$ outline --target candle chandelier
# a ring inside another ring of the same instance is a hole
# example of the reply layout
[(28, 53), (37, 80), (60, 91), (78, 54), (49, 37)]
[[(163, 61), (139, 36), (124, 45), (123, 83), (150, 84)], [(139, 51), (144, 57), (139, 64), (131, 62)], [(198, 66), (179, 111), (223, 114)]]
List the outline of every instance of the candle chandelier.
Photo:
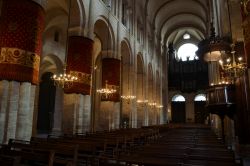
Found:
[(158, 104), (156, 102), (151, 102), (147, 104), (150, 106), (154, 107)]
[(113, 89), (110, 85), (109, 87), (108, 82), (106, 79), (105, 84), (105, 88), (97, 89), (97, 93), (99, 93), (103, 95), (107, 98), (110, 96), (112, 96), (115, 92), (116, 94), (116, 89)]
[(244, 73), (246, 68), (246, 64), (243, 60), (243, 57), (239, 56), (236, 56), (235, 46), (234, 42), (231, 46), (231, 57), (226, 58), (226, 60), (224, 63), (223, 59), (219, 60), (220, 65), (225, 72), (227, 76), (233, 80), (238, 77), (242, 76)]
[(65, 64), (64, 70), (65, 71), (61, 74), (56, 75), (55, 73), (52, 77), (52, 78), (54, 81), (55, 86), (63, 88), (71, 88), (69, 87), (73, 86), (73, 82), (76, 81), (77, 81), (78, 78), (77, 77), (66, 73), (66, 66)]
[(66, 53), (65, 57), (65, 61), (64, 66), (63, 73), (59, 74), (55, 74), (52, 76), (52, 80), (54, 81), (55, 86), (63, 88), (69, 88), (74, 84), (72, 83), (78, 79), (77, 77), (70, 74), (66, 72), (67, 60), (68, 50), (68, 46), (69, 34), (68, 36), (69, 31), (70, 21), (71, 5), (71, 0), (69, 0), (69, 6), (68, 10), (69, 12), (68, 17), (67, 32), (66, 36), (67, 34), (66, 43), (66, 48), (65, 53)]

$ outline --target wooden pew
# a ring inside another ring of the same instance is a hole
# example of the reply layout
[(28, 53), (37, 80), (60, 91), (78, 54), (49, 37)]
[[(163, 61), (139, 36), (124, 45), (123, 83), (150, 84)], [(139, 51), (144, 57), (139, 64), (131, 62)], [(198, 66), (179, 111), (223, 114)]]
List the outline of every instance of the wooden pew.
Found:
[(0, 154), (0, 162), (1, 166), (18, 166), (20, 165), (21, 157), (19, 156), (13, 156)]
[(27, 143), (25, 142), (23, 143), (19, 141), (15, 140), (11, 140), (8, 145), (9, 146), (9, 150), (4, 153), (7, 153), (11, 155), (20, 156), (21, 156), (22, 162), (39, 162), (39, 163), (51, 166), (56, 163), (62, 164), (65, 165), (76, 165), (77, 163), (78, 149), (78, 145), (71, 145), (59, 144), (51, 143), (53, 144), (43, 142), (37, 143), (39, 142), (33, 143)]

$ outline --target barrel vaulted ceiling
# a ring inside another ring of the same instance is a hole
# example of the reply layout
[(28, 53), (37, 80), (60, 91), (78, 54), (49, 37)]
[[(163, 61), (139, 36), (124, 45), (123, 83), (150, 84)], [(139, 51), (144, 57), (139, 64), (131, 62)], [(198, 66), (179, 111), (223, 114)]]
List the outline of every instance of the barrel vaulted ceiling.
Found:
[(182, 38), (185, 33), (189, 33), (193, 39), (193, 40), (200, 41), (206, 37), (209, 31), (207, 27), (208, 27), (210, 21), (209, 10), (209, 0), (145, 0), (145, 6), (147, 11), (147, 15), (150, 22), (155, 31), (160, 38), (163, 43), (167, 43), (171, 42), (176, 43)]

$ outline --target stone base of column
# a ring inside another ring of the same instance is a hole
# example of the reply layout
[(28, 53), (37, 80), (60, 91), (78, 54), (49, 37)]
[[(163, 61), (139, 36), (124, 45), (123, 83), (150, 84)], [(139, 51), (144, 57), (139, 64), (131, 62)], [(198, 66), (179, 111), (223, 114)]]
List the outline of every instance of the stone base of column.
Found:
[(133, 128), (137, 128), (137, 119), (138, 121), (137, 115), (136, 102), (133, 100), (131, 104), (131, 125), (132, 123), (131, 127)]
[(4, 81), (0, 81), (0, 98), (1, 102), (0, 113), (0, 143), (7, 143), (10, 138), (13, 139), (27, 140), (29, 141), (32, 135), (33, 123), (34, 102), (35, 100), (35, 91), (36, 87), (30, 83), (24, 82), (26, 83), (21, 83), (13, 81), (8, 81), (2, 80)]
[(119, 128), (120, 120), (120, 102), (104, 101), (102, 101), (100, 107), (100, 111), (99, 116), (97, 122), (98, 122), (97, 129), (97, 130), (101, 131), (103, 130), (107, 130), (118, 129)]
[(90, 131), (90, 127), (91, 129), (90, 125), (91, 121), (90, 122), (91, 116), (91, 97), (89, 95), (85, 95), (84, 97), (83, 95), (83, 108), (82, 123), (82, 128), (80, 129), (82, 133), (84, 133)]
[(34, 102), (35, 90), (35, 86), (25, 82), (26, 83), (21, 83), (20, 87), (20, 91), (19, 108), (18, 113), (17, 122), (16, 139), (25, 140), (29, 141), (32, 135), (32, 128), (33, 116)]
[(9, 99), (8, 104), (9, 102), (8, 110), (9, 108), (8, 115), (8, 119), (6, 119), (8, 124), (7, 131), (7, 136), (6, 141), (8, 141), (10, 139), (14, 139), (16, 135), (16, 125), (19, 106), (19, 99), (20, 95), (19, 93), (20, 83), (18, 82), (13, 81), (9, 83), (10, 88), (9, 89)]
[(139, 128), (144, 125), (144, 111), (143, 107), (139, 106), (137, 106), (137, 127)]
[(63, 132), (66, 134), (73, 134), (77, 133), (80, 134), (84, 134), (85, 132), (90, 130), (90, 103), (90, 96), (85, 96), (81, 94), (65, 94), (64, 98), (64, 102), (63, 121)]
[(149, 124), (149, 108), (147, 107), (145, 107), (144, 112), (144, 126), (148, 126)]
[(7, 132), (6, 129), (6, 116), (8, 115), (7, 110), (8, 103), (9, 89), (9, 82), (5, 80), (1, 81), (0, 82), (0, 104), (1, 102), (0, 107), (0, 143), (5, 143), (6, 141), (5, 136)]

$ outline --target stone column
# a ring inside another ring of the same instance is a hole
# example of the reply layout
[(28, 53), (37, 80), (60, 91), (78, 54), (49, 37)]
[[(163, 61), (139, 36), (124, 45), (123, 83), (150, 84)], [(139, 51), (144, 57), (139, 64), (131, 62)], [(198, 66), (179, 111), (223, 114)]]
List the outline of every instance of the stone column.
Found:
[(56, 100), (55, 101), (55, 105), (54, 118), (52, 131), (54, 135), (58, 134), (60, 135), (62, 131), (62, 127), (63, 111), (63, 102), (61, 101), (64, 101), (64, 97), (63, 90), (61, 88), (57, 88), (56, 90), (56, 94), (55, 96)]
[(144, 113), (144, 125), (147, 126), (149, 125), (149, 109), (147, 103), (145, 104)]
[(20, 88), (19, 110), (18, 113), (17, 122), (16, 135), (16, 139), (25, 140), (30, 140), (32, 132), (33, 113), (33, 110), (30, 110), (34, 107), (31, 107), (32, 103), (34, 104), (34, 98), (31, 97), (34, 97), (34, 90), (32, 87), (31, 83), (27, 83), (27, 82), (25, 83), (21, 83)]
[(113, 129), (119, 129), (120, 127), (120, 102), (114, 102), (113, 105), (113, 111), (114, 109), (113, 116), (113, 122), (114, 126), (113, 124)]
[(96, 130), (105, 130), (118, 129), (120, 125), (120, 102), (107, 101), (103, 101), (101, 102), (100, 111), (100, 115), (98, 121), (98, 129)]
[(8, 81), (4, 80), (2, 81), (0, 81), (0, 143), (3, 143), (4, 141), (4, 137), (7, 131), (5, 130), (6, 124), (7, 109), (8, 103), (9, 89), (9, 85)]
[(106, 88), (116, 90), (116, 92), (112, 94), (108, 95), (109, 94), (100, 94), (101, 101), (100, 108), (98, 115), (99, 115), (98, 120), (98, 130), (109, 130), (117, 128), (119, 128), (118, 121), (120, 125), (120, 121), (120, 92), (120, 68), (121, 62), (119, 59), (111, 58), (103, 58), (102, 61), (102, 88)]
[[(64, 104), (64, 108), (63, 123), (66, 123), (66, 126), (64, 127), (64, 131), (70, 134), (77, 133), (83, 133), (89, 130), (91, 104), (90, 97), (92, 67), (93, 45), (94, 41), (86, 37), (80, 36), (70, 36), (69, 39), (68, 47), (67, 72), (79, 78), (75, 81), (74, 81), (72, 86), (64, 88), (65, 95)], [(71, 121), (70, 118), (74, 118)]]
[(89, 131), (90, 125), (90, 96), (83, 95), (79, 94), (65, 94), (64, 99), (65, 97), (64, 104), (63, 122), (64, 128), (64, 132), (69, 134), (80, 133), (84, 133), (87, 131)]
[(19, 103), (19, 99), (20, 95), (19, 93), (20, 83), (18, 82), (13, 81), (9, 83), (10, 88), (9, 89), (9, 98), (8, 105), (10, 105), (6, 108), (8, 108), (8, 119), (6, 119), (7, 121), (7, 134), (6, 141), (8, 141), (10, 139), (14, 139), (16, 135), (16, 131), (17, 125), (16, 127), (18, 111)]
[(90, 126), (91, 120), (91, 96), (87, 95), (83, 96), (83, 109), (82, 122), (83, 126), (82, 127), (82, 132), (85, 132), (90, 131), (91, 125)]
[[(30, 0), (10, 0), (6, 1), (2, 1), (0, 31), (0, 78), (3, 80), (10, 80), (10, 82), (5, 81), (1, 81), (1, 84), (5, 84), (1, 92), (1, 107), (6, 106), (4, 111), (2, 108), (0, 113), (4, 115), (0, 117), (0, 120), (4, 127), (4, 133), (1, 127), (0, 130), (0, 134), (5, 140), (0, 138), (2, 142), (6, 142), (10, 138), (29, 140), (32, 134), (33, 118), (35, 87), (39, 82), (39, 70), (42, 41), (42, 35), (44, 27), (45, 12), (40, 4)], [(6, 95), (8, 95), (6, 100)]]
[(76, 110), (75, 109), (77, 108), (75, 108), (78, 101), (75, 97), (75, 94), (64, 94), (64, 101), (63, 118), (63, 133), (69, 134), (73, 134), (74, 133), (75, 121), (75, 114)]
[(144, 110), (143, 103), (137, 103), (137, 110), (136, 108), (137, 112), (137, 127), (139, 128), (144, 125), (144, 120), (143, 122), (144, 118), (145, 114), (144, 116)]

